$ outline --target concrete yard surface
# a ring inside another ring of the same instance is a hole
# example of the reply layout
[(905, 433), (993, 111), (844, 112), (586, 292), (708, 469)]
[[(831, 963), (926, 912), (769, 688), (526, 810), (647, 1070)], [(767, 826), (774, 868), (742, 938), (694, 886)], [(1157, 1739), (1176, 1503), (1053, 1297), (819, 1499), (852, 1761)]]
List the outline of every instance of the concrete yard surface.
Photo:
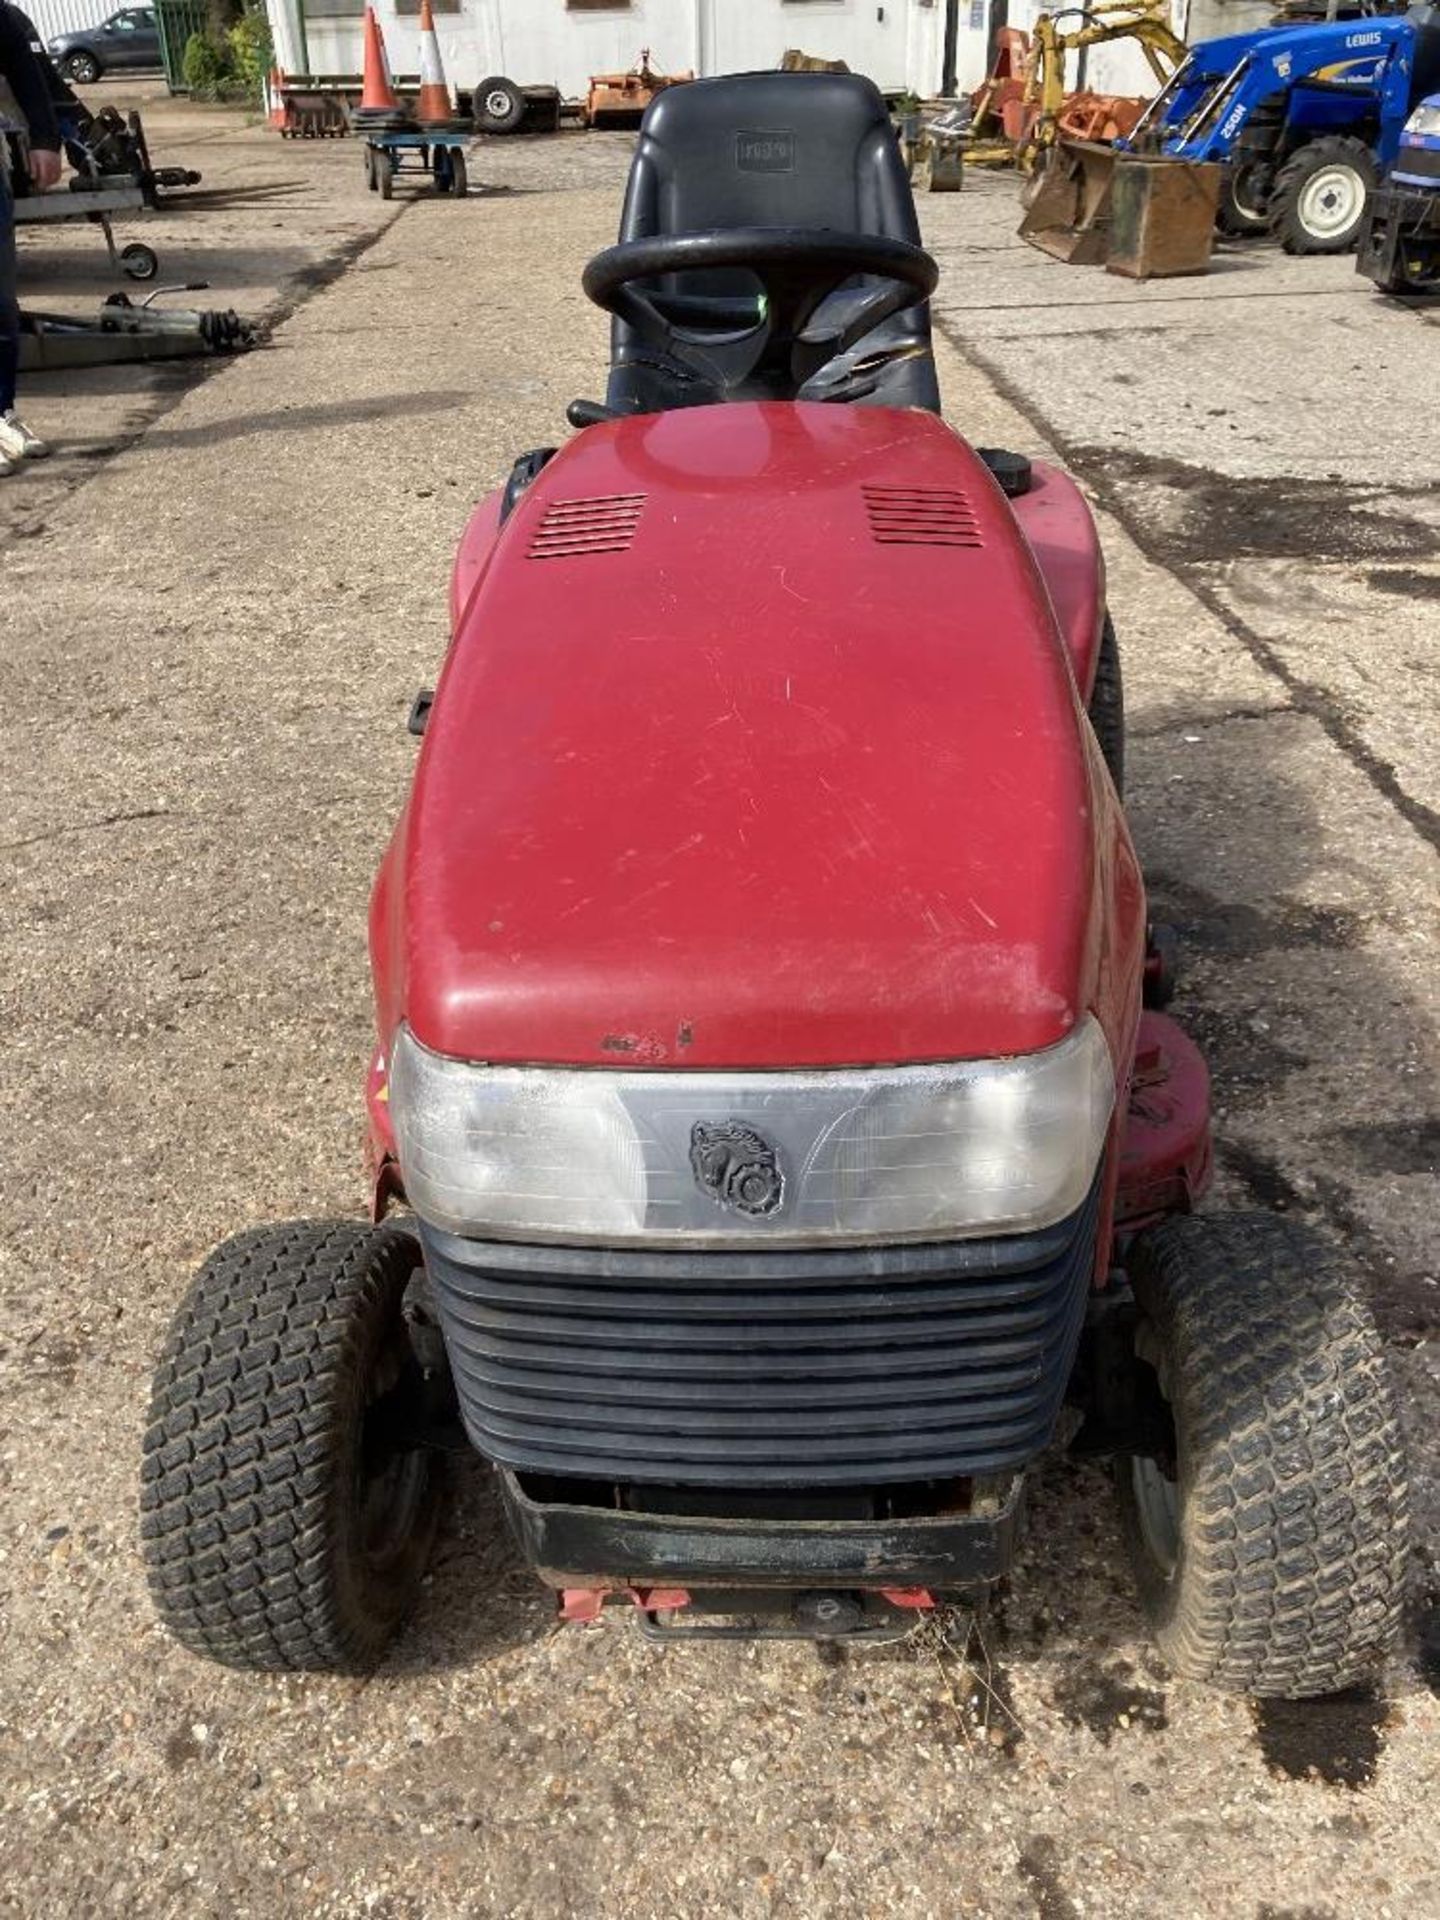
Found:
[[(21, 1915), (389, 1916), (785, 1915), (1296, 1920), (1440, 1915), (1432, 1814), (1440, 1793), (1440, 1228), (1436, 1228), (1437, 670), (1440, 606), (1440, 344), (1434, 308), (1380, 299), (1346, 260), (1289, 261), (1265, 248), (1228, 249), (1208, 278), (1137, 287), (1019, 246), (1014, 180), (983, 177), (921, 209), (944, 272), (935, 315), (948, 418), (966, 436), (1072, 465), (1100, 511), (1130, 706), (1129, 810), (1158, 915), (1178, 925), (1188, 959), (1176, 1011), (1204, 1043), (1215, 1073), (1220, 1185), (1211, 1205), (1280, 1206), (1342, 1242), (1367, 1275), (1401, 1392), (1416, 1465), (1414, 1603), (1405, 1643), (1374, 1693), (1264, 1708), (1175, 1680), (1146, 1641), (1102, 1472), (1053, 1450), (1036, 1476), (1021, 1564), (992, 1613), (829, 1662), (803, 1647), (653, 1649), (622, 1619), (565, 1631), (503, 1538), (481, 1463), (460, 1463), (456, 1504), (412, 1628), (369, 1680), (247, 1677), (196, 1662), (155, 1625), (138, 1556), (135, 1490), (150, 1371), (175, 1302), (208, 1249), (243, 1226), (298, 1215), (359, 1217), (362, 1081), (371, 1035), (364, 931), (368, 887), (414, 765), (405, 712), (442, 657), (448, 563), (470, 510), (522, 450), (561, 439), (568, 400), (602, 393), (607, 324), (580, 293), (583, 261), (613, 237), (629, 144), (622, 135), (480, 145), (466, 204), (368, 196), (354, 142), (287, 145), (256, 127), (159, 103), (151, 144), (235, 187), (231, 206), (169, 215), (154, 243), (211, 257), (212, 299), (272, 315), (268, 345), (205, 372), (37, 378), (25, 411), (62, 443), (54, 460), (0, 484), (0, 580), (6, 676), (0, 999), (10, 1203), (0, 1252), (0, 1910)], [(73, 237), (22, 252), (22, 300), (107, 292)]]

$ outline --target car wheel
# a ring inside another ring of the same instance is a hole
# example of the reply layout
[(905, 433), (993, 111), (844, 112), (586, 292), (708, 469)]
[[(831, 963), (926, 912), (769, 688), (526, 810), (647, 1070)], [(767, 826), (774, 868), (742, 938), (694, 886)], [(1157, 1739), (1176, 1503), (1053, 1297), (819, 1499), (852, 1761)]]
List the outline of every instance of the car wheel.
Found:
[(79, 52), (69, 55), (63, 64), (62, 71), (65, 77), (73, 83), (84, 84), (93, 84), (102, 77), (102, 69), (100, 63), (92, 54), (85, 52)]

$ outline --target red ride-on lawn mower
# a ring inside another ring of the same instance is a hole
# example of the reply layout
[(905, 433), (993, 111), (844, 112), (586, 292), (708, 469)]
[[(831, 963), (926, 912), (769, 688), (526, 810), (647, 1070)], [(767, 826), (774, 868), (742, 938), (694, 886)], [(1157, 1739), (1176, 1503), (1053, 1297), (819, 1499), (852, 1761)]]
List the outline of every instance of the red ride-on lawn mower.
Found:
[(586, 291), (615, 316), (609, 403), (575, 403), (569, 444), (523, 457), (465, 533), (453, 579), (454, 636), (433, 703), (417, 702), (418, 770), (374, 892), (371, 933), (379, 1038), (368, 1088), (375, 1225), (299, 1223), (241, 1234), (206, 1263), (176, 1319), (157, 1377), (144, 1461), (144, 1543), (159, 1613), (188, 1647), (241, 1667), (358, 1668), (377, 1659), (414, 1600), (438, 1517), (437, 1455), (457, 1421), (494, 1468), (515, 1539), (570, 1621), (632, 1604), (649, 1632), (886, 1637), (1005, 1575), (1028, 1469), (1072, 1404), (1075, 1448), (1111, 1456), (1144, 1609), (1177, 1672), (1261, 1694), (1306, 1695), (1350, 1683), (1380, 1660), (1398, 1622), (1404, 1566), (1404, 1463), (1381, 1347), (1358, 1285), (1336, 1253), (1285, 1218), (1193, 1216), (1211, 1172), (1206, 1068), (1162, 1006), (1170, 987), (1120, 803), (1122, 693), (1095, 526), (1075, 483), (1049, 466), (973, 449), (941, 422), (926, 303), (935, 282), (882, 98), (860, 77), (776, 73), (668, 90), (646, 114), (618, 244), (586, 269)]

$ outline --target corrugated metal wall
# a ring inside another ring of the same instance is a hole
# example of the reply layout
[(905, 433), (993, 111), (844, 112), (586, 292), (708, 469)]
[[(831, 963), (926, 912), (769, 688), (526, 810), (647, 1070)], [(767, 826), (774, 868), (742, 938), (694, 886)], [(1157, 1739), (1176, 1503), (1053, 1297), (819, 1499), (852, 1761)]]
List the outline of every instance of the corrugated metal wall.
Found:
[(118, 10), (125, 0), (19, 0), (22, 9), (33, 21), (42, 40), (46, 41), (60, 34), (80, 30), (97, 24)]

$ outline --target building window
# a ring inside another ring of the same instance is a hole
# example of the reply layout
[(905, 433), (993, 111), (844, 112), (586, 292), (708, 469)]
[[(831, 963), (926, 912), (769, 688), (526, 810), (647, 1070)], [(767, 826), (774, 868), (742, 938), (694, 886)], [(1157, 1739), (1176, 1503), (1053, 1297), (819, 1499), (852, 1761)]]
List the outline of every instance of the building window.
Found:
[[(456, 14), (462, 11), (461, 0), (431, 0), (432, 10), (435, 14)], [(393, 0), (394, 8), (397, 16), (414, 16), (420, 13), (420, 0)]]
[(306, 20), (324, 20), (334, 18), (359, 18), (363, 13), (366, 0), (303, 0), (303, 13)]
[(628, 11), (633, 0), (564, 0), (568, 11)]

